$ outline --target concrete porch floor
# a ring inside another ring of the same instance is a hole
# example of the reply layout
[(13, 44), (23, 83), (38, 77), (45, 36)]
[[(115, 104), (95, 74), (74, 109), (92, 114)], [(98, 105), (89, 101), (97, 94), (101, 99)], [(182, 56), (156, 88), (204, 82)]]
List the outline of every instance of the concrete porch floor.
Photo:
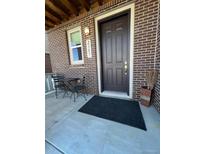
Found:
[[(76, 102), (71, 101), (69, 97), (62, 98), (62, 94), (59, 95), (58, 99), (56, 99), (54, 94), (47, 95), (45, 100), (46, 116), (46, 125), (45, 129), (46, 139), (45, 146), (46, 154), (63, 154), (61, 153), (70, 154), (160, 154), (160, 118), (159, 114), (153, 106), (149, 107), (140, 106), (145, 122), (148, 131), (146, 131), (126, 125), (112, 121), (100, 118), (90, 115), (79, 112), (78, 111), (86, 102), (83, 97), (78, 97)], [(93, 95), (87, 96), (87, 100), (91, 99)]]

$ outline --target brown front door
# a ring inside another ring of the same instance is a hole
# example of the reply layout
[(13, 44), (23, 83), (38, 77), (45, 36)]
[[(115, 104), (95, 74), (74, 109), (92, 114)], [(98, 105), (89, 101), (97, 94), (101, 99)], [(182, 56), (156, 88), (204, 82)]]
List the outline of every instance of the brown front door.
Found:
[(128, 13), (127, 13), (111, 19), (109, 19), (100, 23), (101, 49), (102, 79), (102, 92), (103, 90), (116, 91), (125, 92), (129, 93), (129, 17)]

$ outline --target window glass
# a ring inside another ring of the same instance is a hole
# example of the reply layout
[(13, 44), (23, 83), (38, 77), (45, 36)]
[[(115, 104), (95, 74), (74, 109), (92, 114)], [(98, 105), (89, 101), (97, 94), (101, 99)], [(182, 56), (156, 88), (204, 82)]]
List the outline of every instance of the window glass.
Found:
[(71, 33), (71, 46), (76, 46), (81, 45), (80, 35), (80, 31), (76, 31), (76, 32)]
[(73, 56), (73, 61), (77, 61), (82, 60), (82, 56), (81, 47), (76, 47), (78, 48), (72, 48)]

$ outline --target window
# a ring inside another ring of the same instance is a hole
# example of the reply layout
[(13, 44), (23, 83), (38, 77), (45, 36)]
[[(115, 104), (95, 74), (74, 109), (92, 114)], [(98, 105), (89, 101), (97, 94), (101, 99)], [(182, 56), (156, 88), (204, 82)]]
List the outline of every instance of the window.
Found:
[(69, 49), (70, 55), (71, 64), (82, 64), (84, 63), (83, 56), (82, 41), (81, 31), (81, 27), (77, 27), (73, 29), (72, 29), (67, 32), (68, 36)]

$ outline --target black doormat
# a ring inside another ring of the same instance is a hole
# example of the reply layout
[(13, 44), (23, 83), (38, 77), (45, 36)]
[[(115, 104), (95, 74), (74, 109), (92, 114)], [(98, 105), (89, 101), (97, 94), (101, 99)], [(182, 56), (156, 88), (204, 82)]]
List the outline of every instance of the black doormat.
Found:
[(145, 130), (147, 130), (145, 125), (142, 113), (140, 109), (139, 103), (135, 101), (131, 101), (119, 99), (103, 97), (97, 96), (95, 96), (87, 102), (83, 107), (79, 109), (79, 111), (85, 113), (96, 116), (102, 118), (110, 120), (131, 126), (139, 128)]

